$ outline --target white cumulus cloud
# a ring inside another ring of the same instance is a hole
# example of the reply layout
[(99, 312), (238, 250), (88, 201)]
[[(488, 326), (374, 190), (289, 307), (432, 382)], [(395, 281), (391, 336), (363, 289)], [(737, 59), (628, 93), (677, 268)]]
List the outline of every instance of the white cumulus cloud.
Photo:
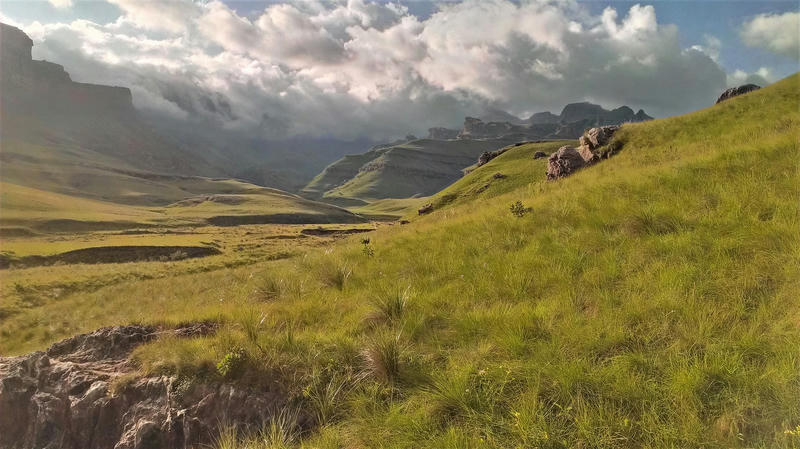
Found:
[(313, 136), (390, 138), (411, 133), (422, 134), (431, 126), (458, 126), (466, 115), (478, 115), (491, 107), (522, 115), (549, 109), (556, 113), (568, 102), (591, 101), (613, 108), (625, 104), (657, 116), (679, 114), (710, 105), (728, 83), (728, 76), (716, 61), (720, 43), (709, 36), (700, 47), (682, 48), (677, 26), (658, 23), (656, 7), (636, 5), (627, 10), (608, 8), (596, 16), (578, 1), (531, 0), (519, 3), (508, 0), (472, 0), (443, 4), (427, 19), (418, 18), (401, 5), (365, 0), (275, 2), (244, 17), (223, 2), (107, 0), (119, 6), (123, 16), (105, 25), (84, 20), (22, 26), (35, 39), (34, 56), (63, 64), (76, 80), (132, 87), (136, 106), (176, 118), (209, 120), (264, 137)]
[(73, 1), (71, 0), (48, 0), (50, 4), (54, 7), (58, 9), (64, 9), (69, 8), (73, 6)]
[(744, 23), (741, 32), (742, 41), (748, 46), (762, 48), (790, 58), (800, 59), (800, 12), (789, 12), (782, 14), (761, 14)]

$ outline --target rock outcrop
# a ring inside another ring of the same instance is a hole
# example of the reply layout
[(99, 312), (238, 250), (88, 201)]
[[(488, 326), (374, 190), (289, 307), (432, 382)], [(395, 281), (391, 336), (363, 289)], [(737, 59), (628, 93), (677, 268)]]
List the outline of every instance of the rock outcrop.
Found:
[(445, 140), (456, 139), (458, 136), (460, 131), (456, 129), (450, 129), (442, 127), (434, 127), (429, 129), (427, 138), (432, 139), (441, 140)]
[(586, 162), (590, 163), (595, 162), (600, 159), (608, 157), (609, 153), (601, 149), (608, 144), (612, 136), (621, 127), (617, 125), (609, 125), (607, 126), (592, 128), (579, 138), (579, 152)]
[(549, 157), (548, 162), (547, 174), (546, 175), (548, 180), (553, 180), (565, 177), (584, 167), (587, 164), (577, 149), (569, 146), (563, 146)]
[(46, 351), (18, 357), (0, 358), (0, 449), (113, 449), (184, 448), (197, 447), (212, 442), (220, 423), (227, 422), (242, 426), (259, 425), (272, 416), (286, 403), (286, 395), (281, 388), (251, 390), (220, 382), (194, 383), (167, 376), (131, 378), (126, 382), (119, 381), (135, 371), (127, 357), (134, 348), (167, 333), (180, 337), (201, 336), (213, 331), (213, 325), (198, 324), (164, 332), (148, 326), (124, 326), (105, 328), (56, 343)]
[(419, 208), (418, 211), (418, 215), (423, 215), (429, 213), (434, 210), (433, 209), (433, 205), (432, 203), (428, 203)]
[(610, 148), (611, 139), (621, 126), (615, 125), (590, 128), (579, 140), (579, 148), (564, 146), (548, 158), (547, 179), (553, 180), (565, 177), (584, 167), (595, 163), (602, 159), (610, 157), (615, 152)]
[(716, 104), (734, 97), (740, 95), (756, 90), (760, 89), (761, 87), (757, 85), (753, 84), (746, 84), (736, 87), (730, 88), (724, 91), (717, 100), (715, 104)]

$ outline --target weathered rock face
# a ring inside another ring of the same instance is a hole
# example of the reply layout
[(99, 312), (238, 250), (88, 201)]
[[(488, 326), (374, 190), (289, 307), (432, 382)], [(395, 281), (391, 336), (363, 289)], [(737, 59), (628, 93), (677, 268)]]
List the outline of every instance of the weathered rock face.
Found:
[[(614, 154), (608, 145), (612, 137), (620, 127), (619, 125), (611, 125), (592, 128), (579, 138), (579, 148), (564, 146), (550, 156), (548, 160), (547, 179), (552, 180), (563, 178), (586, 166), (591, 165)], [(534, 156), (536, 160), (540, 155), (538, 151)]]
[[(210, 443), (220, 423), (227, 422), (243, 426), (260, 424), (271, 417), (285, 402), (286, 395), (278, 387), (267, 391), (253, 391), (222, 383), (212, 383), (188, 385), (172, 377), (162, 376), (141, 378), (111, 391), (111, 383), (119, 377), (133, 372), (134, 368), (128, 361), (128, 355), (136, 346), (152, 340), (162, 333), (151, 327), (139, 326), (109, 327), (68, 339), (51, 346), (46, 352), (37, 352), (24, 356), (0, 359), (0, 449), (113, 449), (188, 448)], [(198, 336), (213, 331), (212, 326), (200, 324), (169, 331), (178, 336)]]
[(601, 153), (599, 150), (604, 146), (608, 144), (612, 136), (621, 127), (616, 124), (607, 126), (592, 128), (579, 138), (579, 151), (581, 155), (587, 163), (591, 163), (603, 158), (608, 157), (608, 153)]
[(587, 164), (577, 149), (568, 146), (564, 146), (550, 156), (548, 160), (547, 175), (547, 180), (553, 180), (565, 177), (584, 167)]
[(761, 87), (757, 85), (753, 84), (746, 84), (741, 86), (730, 88), (724, 91), (717, 100), (715, 104), (716, 104), (734, 97), (740, 95), (756, 90), (760, 89)]
[(460, 131), (456, 129), (451, 129), (440, 127), (436, 127), (428, 129), (428, 138), (438, 140), (445, 140), (456, 139), (458, 136)]

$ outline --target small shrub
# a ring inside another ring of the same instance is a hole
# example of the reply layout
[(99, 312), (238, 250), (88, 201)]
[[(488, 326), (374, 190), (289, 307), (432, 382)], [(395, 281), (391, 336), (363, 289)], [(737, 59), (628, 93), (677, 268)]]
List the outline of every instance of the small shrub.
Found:
[(370, 238), (366, 238), (361, 240), (361, 242), (363, 246), (362, 251), (367, 257), (371, 257), (374, 256), (374, 250), (372, 246), (370, 244)]
[(224, 378), (228, 379), (237, 377), (242, 371), (246, 362), (247, 354), (242, 348), (236, 348), (226, 354), (223, 358), (217, 365), (217, 373)]
[(519, 218), (523, 217), (524, 215), (532, 210), (531, 208), (526, 208), (521, 201), (516, 201), (510, 205), (510, 212), (515, 216)]

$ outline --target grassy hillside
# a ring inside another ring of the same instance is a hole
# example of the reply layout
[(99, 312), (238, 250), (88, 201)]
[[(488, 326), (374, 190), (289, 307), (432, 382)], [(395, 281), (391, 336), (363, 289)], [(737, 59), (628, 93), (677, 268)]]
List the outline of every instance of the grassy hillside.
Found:
[[(302, 257), (168, 279), (137, 279), (44, 301), (0, 323), (0, 353), (13, 354), (28, 350), (23, 341), (35, 341), (41, 347), (67, 334), (101, 325), (135, 321), (175, 323), (209, 318), (224, 323), (216, 336), (190, 340), (162, 339), (137, 350), (134, 357), (143, 372), (177, 374), (190, 383), (197, 379), (239, 382), (257, 379), (281, 382), (295, 394), (297, 405), (315, 415), (317, 426), (301, 434), (286, 420), (247, 447), (516, 448), (775, 448), (800, 446), (800, 357), (800, 263), (798, 147), (800, 75), (687, 116), (627, 125), (614, 138), (624, 145), (620, 155), (555, 183), (541, 180), (541, 161), (529, 161), (521, 150), (495, 162), (527, 168), (531, 180), (495, 196), (477, 195), (403, 226), (388, 226), (371, 235), (367, 250), (359, 238)], [(510, 214), (508, 204), (518, 200), (531, 210), (520, 218)], [(227, 436), (219, 447), (246, 447)], [(492, 170), (477, 170), (469, 184)]]
[(356, 205), (388, 198), (408, 198), (434, 194), (462, 176), (462, 169), (474, 164), (481, 152), (494, 150), (509, 144), (514, 143), (513, 139), (459, 140), (442, 140), (421, 139), (372, 151), (359, 155), (346, 156), (328, 167), (302, 191), (313, 197), (323, 196), (324, 200), (338, 204)]
[[(534, 160), (533, 155), (538, 152), (545, 152), (548, 156), (564, 145), (575, 145), (575, 140), (532, 143), (510, 147), (499, 156), (473, 171), (430, 198), (428, 202), (432, 204), (435, 210), (451, 205), (474, 201), (479, 199), (485, 201), (497, 196), (544, 181), (547, 167), (547, 157)], [(411, 211), (409, 217), (413, 217), (417, 211)]]

